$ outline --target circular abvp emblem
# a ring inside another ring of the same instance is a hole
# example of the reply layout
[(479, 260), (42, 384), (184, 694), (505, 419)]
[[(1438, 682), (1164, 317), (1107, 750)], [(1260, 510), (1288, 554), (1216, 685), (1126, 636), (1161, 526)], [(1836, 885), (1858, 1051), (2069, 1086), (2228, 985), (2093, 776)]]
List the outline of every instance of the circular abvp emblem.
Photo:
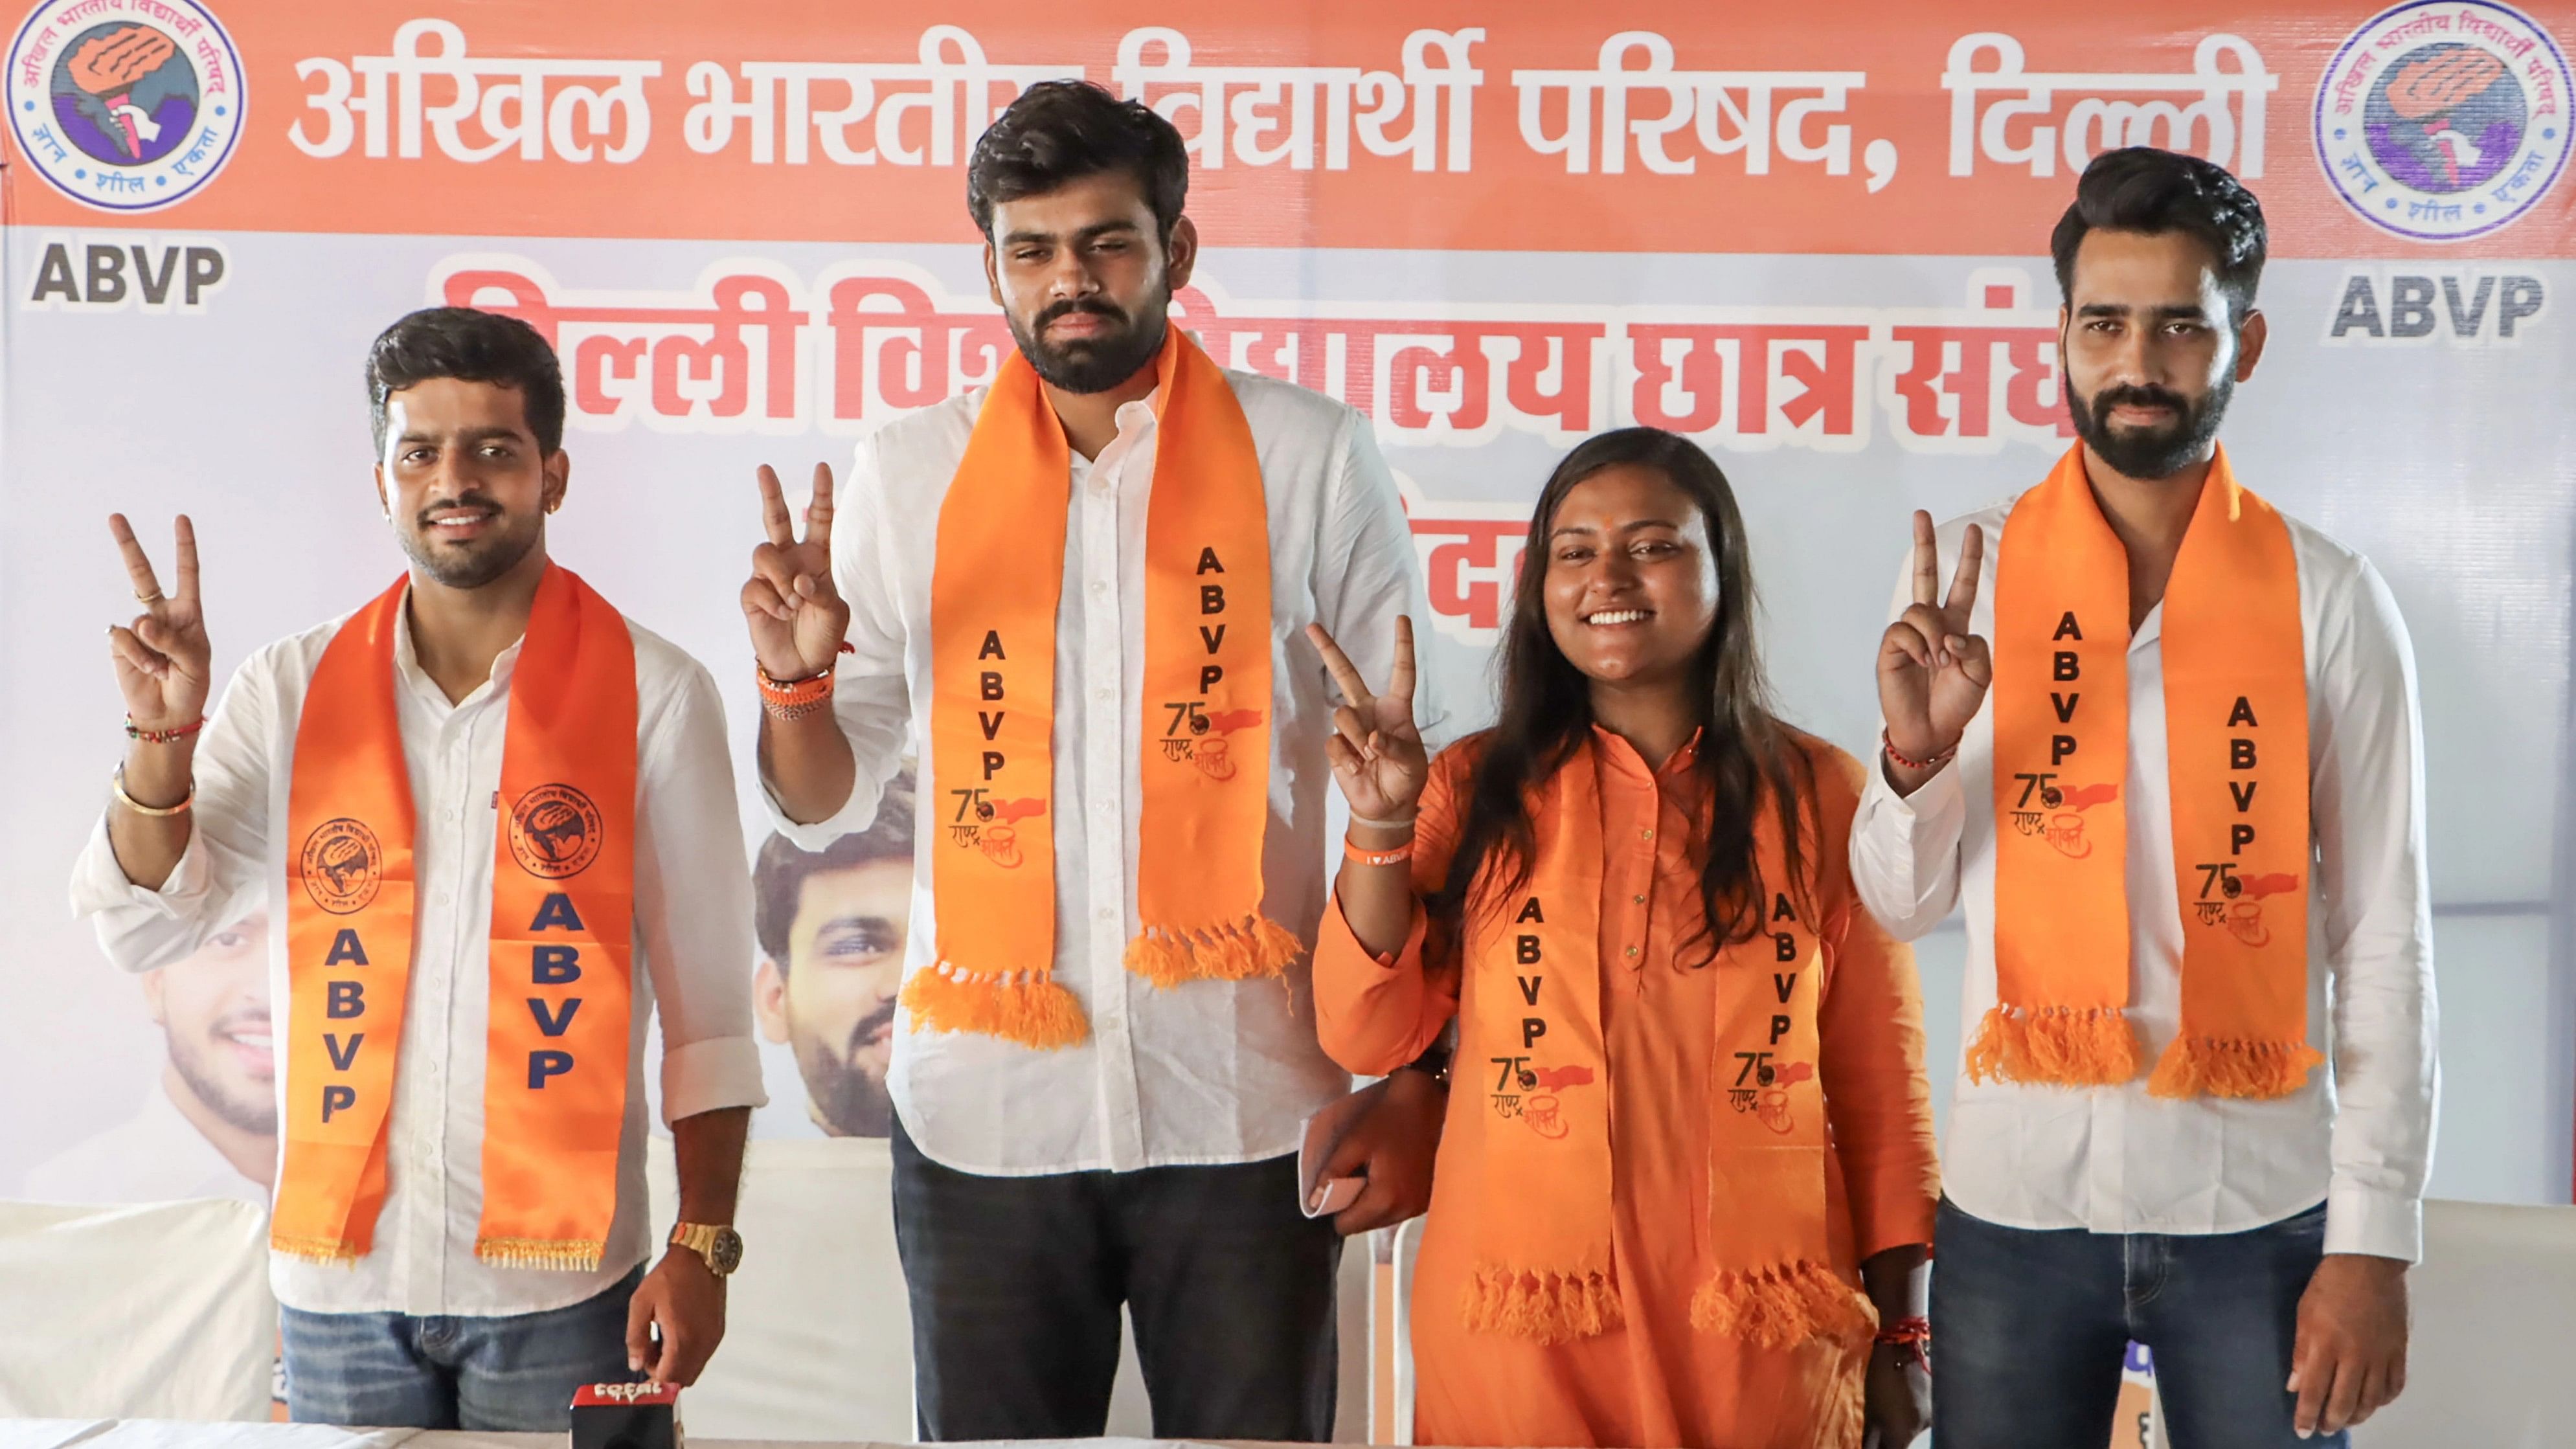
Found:
[(242, 131), (244, 93), (241, 64), (229, 36), (198, 0), (45, 0), (19, 28), (6, 57), (5, 105), (17, 147), (32, 169), (59, 190), (85, 204), (109, 211), (140, 212), (172, 205), (203, 187), (227, 162)]
[(520, 866), (533, 875), (549, 879), (569, 878), (590, 867), (603, 845), (603, 817), (588, 795), (563, 783), (535, 787), (520, 798), (512, 810), (509, 823), (511, 849)]
[(384, 857), (378, 838), (367, 825), (353, 818), (341, 817), (323, 822), (309, 834), (299, 855), (299, 873), (311, 898), (326, 914), (347, 915), (366, 907), (376, 897), (382, 880)]
[(2415, 0), (2377, 15), (2347, 40), (2319, 82), (2314, 133), (2321, 164), (2338, 197), (2365, 219), (2394, 235), (2434, 243), (2493, 233), (2521, 217), (2548, 193), (2567, 161), (2572, 78), (2567, 60), (2544, 28), (2512, 7), (2490, 0)]

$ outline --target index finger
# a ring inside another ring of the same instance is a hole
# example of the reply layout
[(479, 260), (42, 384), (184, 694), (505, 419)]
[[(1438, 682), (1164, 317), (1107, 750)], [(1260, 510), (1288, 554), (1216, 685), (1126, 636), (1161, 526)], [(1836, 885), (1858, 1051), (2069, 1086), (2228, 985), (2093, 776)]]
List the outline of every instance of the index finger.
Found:
[(1947, 609), (1963, 616), (1973, 607), (1981, 574), (1983, 542), (1982, 528), (1972, 523), (1966, 529), (1962, 540), (1960, 556), (1948, 597)]
[(834, 507), (834, 478), (829, 464), (819, 463), (815, 466), (806, 514), (806, 542), (829, 549)]
[(192, 520), (185, 513), (177, 516), (174, 529), (176, 541), (176, 598), (183, 603), (193, 605), (198, 602), (199, 588), (198, 558)]
[(1939, 597), (1937, 571), (1937, 548), (1933, 523), (1928, 511), (1916, 510), (1913, 515), (1913, 538), (1910, 557), (1913, 577), (1913, 603), (1932, 606)]
[(769, 465), (763, 464), (757, 468), (757, 481), (761, 493), (763, 524), (770, 543), (781, 548), (791, 548), (795, 542), (792, 521), (777, 474)]
[(110, 520), (111, 532), (118, 545), (131, 582), (139, 598), (149, 601), (161, 597), (163, 593), (148, 557), (135, 535), (127, 519), (121, 514), (112, 514)]
[(1355, 709), (1365, 708), (1373, 699), (1353, 664), (1324, 627), (1318, 623), (1308, 625), (1307, 636), (1322, 656), (1329, 672), (1345, 698), (1345, 702)]
[(1410, 704), (1416, 686), (1416, 665), (1414, 639), (1409, 616), (1400, 614), (1396, 620), (1396, 634), (1393, 662), (1387, 691), (1389, 696)]

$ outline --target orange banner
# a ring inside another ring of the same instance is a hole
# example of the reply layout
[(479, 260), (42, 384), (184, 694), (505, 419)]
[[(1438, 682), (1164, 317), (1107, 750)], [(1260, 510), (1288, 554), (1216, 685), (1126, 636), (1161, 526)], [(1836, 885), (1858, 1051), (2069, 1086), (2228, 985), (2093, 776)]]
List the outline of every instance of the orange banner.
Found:
[(975, 135), (1022, 87), (1048, 77), (1082, 75), (1164, 110), (1192, 140), (1194, 214), (1216, 244), (1521, 250), (2028, 255), (2060, 209), (2084, 160), (2111, 145), (2145, 142), (2194, 150), (2236, 170), (2267, 203), (2277, 256), (2566, 256), (2576, 249), (2576, 202), (2565, 185), (2574, 7), (2435, 0), (2387, 9), (2303, 0), (2038, 17), (2020, 5), (1854, 0), (1829, 5), (1499, 4), (1470, 7), (1364, 0), (1257, 6), (1079, 0), (1044, 7), (960, 0), (930, 8), (777, 0), (755, 6), (685, 0), (598, 7), (373, 0), (49, 0), (29, 11), (8, 52), (11, 224), (297, 231), (917, 242), (971, 240), (963, 173)]

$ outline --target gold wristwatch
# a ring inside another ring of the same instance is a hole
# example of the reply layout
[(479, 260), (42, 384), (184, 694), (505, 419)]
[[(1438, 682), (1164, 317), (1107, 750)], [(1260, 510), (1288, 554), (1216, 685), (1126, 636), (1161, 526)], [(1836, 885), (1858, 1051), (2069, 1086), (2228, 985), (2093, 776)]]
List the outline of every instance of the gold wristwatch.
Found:
[(739, 1267), (743, 1250), (743, 1240), (731, 1225), (694, 1224), (682, 1222), (675, 1225), (668, 1240), (671, 1245), (688, 1248), (699, 1255), (713, 1273), (720, 1278), (727, 1277)]

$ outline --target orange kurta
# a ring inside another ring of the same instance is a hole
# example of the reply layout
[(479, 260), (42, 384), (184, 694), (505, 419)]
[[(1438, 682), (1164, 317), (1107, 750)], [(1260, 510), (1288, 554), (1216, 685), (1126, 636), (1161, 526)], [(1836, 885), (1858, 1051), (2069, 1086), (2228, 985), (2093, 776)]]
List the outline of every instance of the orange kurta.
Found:
[[(1466, 1197), (1482, 1179), (1472, 1130), (1445, 1137), (1415, 1279), (1411, 1327), (1417, 1379), (1415, 1441), (1425, 1444), (1857, 1449), (1858, 1429), (1832, 1410), (1865, 1367), (1865, 1349), (1820, 1339), (1775, 1352), (1691, 1327), (1690, 1297), (1708, 1275), (1709, 1114), (1726, 1109), (1715, 1051), (1715, 969), (1683, 964), (1704, 954), (1692, 820), (1702, 807), (1687, 748), (1656, 772), (1621, 738), (1597, 732), (1605, 861), (1600, 917), (1604, 1029), (1611, 1103), (1613, 1256), (1627, 1327), (1603, 1336), (1550, 1346), (1464, 1329), (1458, 1305), (1473, 1253)], [(1887, 936), (1855, 899), (1847, 868), (1848, 833), (1864, 777), (1856, 760), (1811, 740), (1825, 838), (1807, 841), (1824, 962), (1819, 1068), (1834, 1138), (1827, 1193), (1832, 1263), (1856, 1282), (1859, 1261), (1889, 1247), (1930, 1243), (1938, 1186), (1917, 981), (1910, 950)], [(1458, 1009), (1455, 959), (1425, 961), (1420, 910), (1409, 942), (1392, 962), (1372, 958), (1331, 910), (1316, 951), (1314, 979), (1321, 1041), (1351, 1071), (1382, 1074), (1420, 1054)], [(1472, 741), (1438, 758), (1421, 804), (1412, 871), (1418, 895), (1438, 889), (1453, 853), (1475, 747)], [(1456, 1063), (1450, 1121), (1484, 1108), (1492, 1064)]]

